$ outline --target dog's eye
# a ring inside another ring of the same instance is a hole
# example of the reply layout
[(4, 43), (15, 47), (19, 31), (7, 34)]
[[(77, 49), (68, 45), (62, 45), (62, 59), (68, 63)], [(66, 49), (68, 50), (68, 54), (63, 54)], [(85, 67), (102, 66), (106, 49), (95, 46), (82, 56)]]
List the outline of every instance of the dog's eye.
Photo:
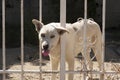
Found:
[(51, 35), (50, 38), (54, 38), (55, 36), (56, 35)]
[(45, 34), (41, 34), (41, 37), (45, 37)]

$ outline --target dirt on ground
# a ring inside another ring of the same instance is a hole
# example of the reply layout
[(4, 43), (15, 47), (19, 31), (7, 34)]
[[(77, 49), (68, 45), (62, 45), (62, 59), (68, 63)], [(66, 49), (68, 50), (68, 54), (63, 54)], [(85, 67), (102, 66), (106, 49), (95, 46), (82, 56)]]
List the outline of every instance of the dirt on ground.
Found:
[[(39, 66), (40, 64), (39, 63), (38, 48), (29, 46), (25, 46), (24, 49), (24, 70), (39, 70), (40, 67)], [(20, 52), (21, 54), (20, 48), (8, 48), (10, 49), (6, 49), (6, 69), (9, 70), (21, 70), (21, 57), (19, 56), (21, 56)], [(110, 71), (119, 73), (119, 74), (106, 74), (105, 76), (105, 80), (120, 80), (120, 62), (119, 59), (120, 61), (120, 56), (118, 56), (113, 59), (109, 60), (109, 61), (104, 63), (105, 65), (105, 71), (109, 72)], [(24, 79), (27, 80), (40, 80), (39, 77), (40, 75), (38, 71), (38, 73), (34, 73), (30, 72), (32, 73), (24, 73)], [(49, 62), (49, 57), (43, 57), (42, 64), (42, 70), (44, 71), (48, 70), (47, 71), (51, 70), (50, 61)], [(20, 80), (21, 76), (21, 74), (19, 73), (10, 73), (8, 74), (7, 75), (7, 80)], [(83, 70), (82, 61), (80, 58), (75, 58), (75, 70), (78, 71), (78, 70), (81, 71)], [(76, 76), (74, 76), (74, 80), (83, 80), (83, 74), (81, 73), (77, 74), (73, 74)], [(96, 61), (93, 61), (93, 71), (99, 71), (98, 65)], [(51, 76), (51, 74), (43, 74), (42, 76), (43, 80), (50, 80)], [(1, 70), (3, 65), (2, 62), (2, 49), (0, 49), (0, 68)], [(92, 75), (94, 79), (91, 80), (99, 80), (99, 76), (98, 74), (94, 74)], [(59, 80), (59, 74), (57, 74), (56, 80)], [(0, 76), (0, 80), (2, 80), (2, 73)], [(108, 52), (112, 49), (111, 48), (112, 47), (107, 47), (111, 49)], [(67, 68), (67, 63), (66, 65), (66, 70)], [(110, 58), (111, 57), (107, 58), (110, 59)]]
[[(120, 73), (120, 64), (116, 63), (107, 63), (106, 61), (105, 66), (105, 71), (109, 72), (111, 71), (118, 72)], [(25, 62), (24, 66), (24, 70), (39, 70), (38, 59), (37, 61), (31, 62)], [(40, 74), (38, 73), (25, 73), (24, 76), (25, 80), (39, 80)], [(117, 75), (118, 74), (107, 74), (109, 75), (105, 75), (105, 79), (108, 80), (120, 80), (120, 74)], [(51, 71), (50, 62), (50, 61), (43, 60), (43, 61), (42, 65), (43, 63), (42, 70), (45, 71)], [(75, 59), (75, 71), (82, 71), (83, 69), (82, 65), (80, 64), (82, 64), (79, 59)], [(13, 74), (8, 74), (8, 79), (11, 80), (20, 80), (21, 76), (21, 74), (11, 73)], [(17, 65), (13, 65), (7, 70), (19, 70), (21, 69), (21, 65), (19, 64), (15, 64)], [(83, 80), (83, 74), (79, 73), (75, 74), (74, 75), (74, 80)], [(50, 80), (51, 76), (51, 74), (46, 74), (48, 73), (42, 75), (43, 80)], [(97, 62), (94, 61), (93, 63), (94, 67), (93, 65), (94, 70), (92, 71), (99, 71), (98, 65)], [(92, 80), (99, 80), (99, 75), (97, 74), (92, 74), (93, 78)], [(57, 74), (56, 80), (59, 80), (59, 74)], [(89, 74), (88, 73), (87, 77), (91, 76)], [(67, 76), (66, 79), (67, 80)], [(67, 67), (66, 68), (67, 70)]]

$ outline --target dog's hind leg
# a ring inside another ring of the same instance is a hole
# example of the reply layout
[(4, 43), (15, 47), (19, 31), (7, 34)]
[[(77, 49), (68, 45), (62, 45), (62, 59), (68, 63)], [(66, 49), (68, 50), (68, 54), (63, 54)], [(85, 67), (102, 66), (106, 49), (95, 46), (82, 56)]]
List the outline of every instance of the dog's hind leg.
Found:
[[(91, 61), (90, 52), (91, 50), (90, 50), (87, 48), (86, 53), (82, 52), (82, 55), (83, 55), (85, 61), (86, 60), (86, 63), (85, 64), (87, 65), (85, 67), (88, 69), (89, 68), (89, 71), (92, 71), (93, 70), (93, 63), (92, 63), (92, 60)], [(92, 73), (90, 72), (90, 75), (89, 75), (90, 77), (88, 77), (90, 80), (92, 79)], [(90, 66), (88, 67), (88, 66)]]
[(89, 70), (92, 70), (93, 69), (93, 65), (92, 61), (90, 57), (90, 52), (87, 48), (86, 53), (82, 52), (82, 54), (84, 58), (85, 60), (86, 58), (86, 67), (88, 65), (89, 66)]
[(93, 49), (94, 55), (96, 55), (96, 58), (99, 65), (99, 69), (101, 72), (102, 62), (102, 51), (101, 44), (98, 42), (97, 42), (92, 49)]

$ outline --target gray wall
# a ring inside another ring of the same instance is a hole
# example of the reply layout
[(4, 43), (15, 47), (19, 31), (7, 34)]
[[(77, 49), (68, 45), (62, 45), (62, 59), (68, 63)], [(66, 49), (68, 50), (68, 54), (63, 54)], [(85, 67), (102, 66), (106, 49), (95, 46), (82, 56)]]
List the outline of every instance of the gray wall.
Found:
[(107, 10), (106, 14), (106, 18), (107, 22), (106, 20), (107, 23), (106, 23), (108, 27), (120, 27), (120, 0), (106, 0), (107, 2), (107, 7), (106, 5)]
[[(15, 44), (20, 45), (20, 0), (6, 0), (6, 35), (6, 44), (14, 45)], [(33, 17), (34, 18), (38, 19), (39, 17), (39, 0), (24, 0), (24, 21), (25, 43), (30, 43), (30, 44), (34, 42), (36, 45), (37, 43), (37, 32), (35, 35), (35, 30), (33, 25), (31, 21), (32, 21)], [(115, 27), (119, 27), (120, 25), (120, 9), (119, 4), (120, 6), (120, 0), (105, 0), (107, 1), (106, 10), (106, 28)], [(43, 23), (58, 22), (59, 22), (60, 10), (59, 6), (60, 8), (59, 0), (43, 0), (43, 13), (42, 11), (43, 19)], [(83, 14), (84, 8), (84, 0), (67, 0), (67, 22), (71, 22), (71, 23), (76, 21), (78, 17), (83, 17), (84, 13)], [(101, 25), (102, 21), (102, 0), (88, 0), (88, 18), (92, 18), (91, 17)], [(0, 2), (0, 25), (2, 25), (1, 21), (2, 19), (2, 0)], [(0, 36), (0, 44), (1, 46), (2, 40), (2, 36)], [(2, 27), (0, 27), (0, 35), (2, 34)]]
[[(106, 23), (107, 27), (116, 27), (120, 25), (119, 23), (120, 21), (120, 9), (119, 4), (120, 6), (120, 0), (106, 0), (107, 3), (106, 8)], [(20, 0), (6, 0), (6, 24), (13, 25), (20, 25)], [(43, 0), (43, 19), (46, 23), (51, 22), (49, 21), (59, 21), (59, 12), (58, 14), (59, 10), (57, 5), (60, 3), (58, 3), (54, 4), (55, 0)], [(24, 7), (25, 11), (24, 10), (25, 22), (27, 18), (27, 21), (32, 19), (33, 18), (38, 18), (38, 13), (39, 15), (38, 8), (39, 8), (38, 5), (38, 0), (23, 0), (26, 2), (24, 3), (25, 9)], [(79, 6), (83, 6), (82, 1), (83, 3), (83, 0), (79, 0), (73, 1), (74, 0), (71, 0), (67, 1), (68, 2), (68, 6), (66, 7), (72, 6), (76, 6), (75, 7), (71, 7), (71, 12), (69, 9), (68, 14), (69, 14), (72, 13), (73, 17), (80, 14), (80, 16), (84, 17), (83, 16), (83, 8), (81, 7), (77, 7)], [(102, 7), (102, 0), (95, 0), (97, 5), (96, 10), (96, 14), (95, 19), (99, 22), (101, 23), (101, 19)], [(1, 0), (0, 2), (0, 18), (1, 18), (2, 13), (1, 8)], [(68, 15), (67, 20), (68, 18), (68, 22), (74, 22), (72, 21), (71, 21), (69, 17), (71, 17), (71, 14), (70, 16)], [(74, 13), (72, 12), (73, 8), (76, 9), (80, 9), (76, 11), (74, 9)], [(71, 3), (70, 2), (74, 3), (71, 6)], [(1, 23), (1, 19), (0, 19), (0, 23)], [(48, 21), (46, 22), (46, 20), (50, 20)], [(55, 5), (50, 5), (53, 4)], [(48, 16), (51, 15), (53, 16)], [(56, 2), (58, 2), (57, 0)], [(80, 10), (82, 11), (79, 11)], [(56, 19), (57, 17), (57, 20)]]
[[(120, 0), (106, 0), (106, 26), (107, 28), (112, 27), (119, 27), (120, 25), (120, 17), (119, 19), (120, 15)], [(102, 0), (96, 0), (96, 1), (98, 4), (97, 13), (98, 17), (97, 17), (100, 22), (101, 20), (102, 14), (101, 16), (102, 10)]]

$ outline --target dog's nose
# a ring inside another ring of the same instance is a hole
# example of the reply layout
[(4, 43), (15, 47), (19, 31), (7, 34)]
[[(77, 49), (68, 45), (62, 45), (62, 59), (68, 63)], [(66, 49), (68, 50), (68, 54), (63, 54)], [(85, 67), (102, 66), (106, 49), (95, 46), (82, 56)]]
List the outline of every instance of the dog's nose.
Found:
[(46, 50), (48, 49), (49, 45), (47, 44), (43, 46), (43, 49)]

